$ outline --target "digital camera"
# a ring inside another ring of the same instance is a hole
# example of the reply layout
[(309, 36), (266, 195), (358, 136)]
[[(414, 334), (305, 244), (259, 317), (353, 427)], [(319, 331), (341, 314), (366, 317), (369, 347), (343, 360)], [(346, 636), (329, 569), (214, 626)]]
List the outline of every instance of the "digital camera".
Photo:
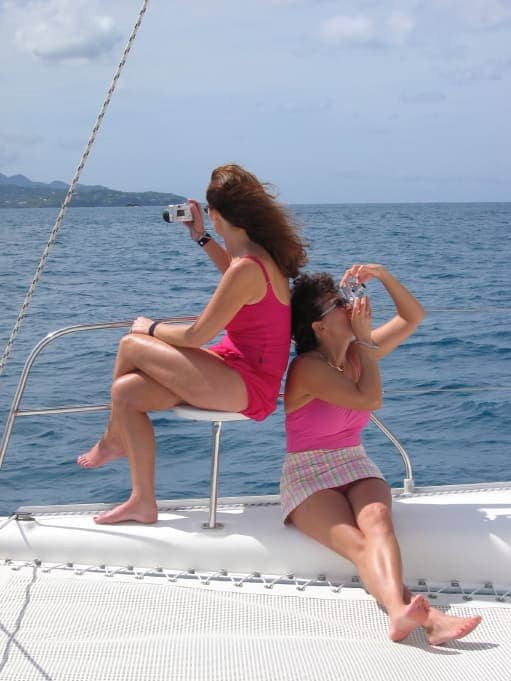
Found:
[(365, 284), (359, 282), (357, 278), (351, 276), (348, 280), (346, 285), (340, 287), (340, 292), (342, 296), (346, 301), (350, 305), (352, 305), (355, 299), (365, 297), (367, 294), (367, 290)]
[(193, 217), (190, 204), (186, 203), (184, 204), (178, 204), (168, 205), (166, 209), (163, 212), (163, 219), (167, 222), (182, 222), (193, 221)]

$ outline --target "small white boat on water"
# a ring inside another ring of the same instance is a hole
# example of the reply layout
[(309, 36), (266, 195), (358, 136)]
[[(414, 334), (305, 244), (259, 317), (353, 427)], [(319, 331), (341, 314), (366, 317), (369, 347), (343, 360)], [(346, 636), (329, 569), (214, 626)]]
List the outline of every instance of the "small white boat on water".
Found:
[[(386, 615), (362, 587), (350, 563), (281, 522), (277, 496), (216, 498), (221, 424), (240, 416), (185, 408), (177, 409), (179, 417), (213, 422), (211, 498), (159, 502), (159, 521), (154, 525), (96, 525), (92, 519), (106, 505), (27, 506), (0, 520), (0, 680), (5, 681), (85, 681), (243, 680), (398, 680), (463, 679), (509, 681), (511, 672), (511, 482), (415, 488), (411, 464), (405, 450), (380, 421), (375, 420), (399, 448), (407, 470), (402, 488), (393, 490), (395, 523), (405, 565), (405, 581), (412, 591), (425, 593), (433, 605), (462, 616), (483, 615), (482, 624), (467, 637), (436, 648), (429, 645), (422, 629), (415, 630), (401, 645), (389, 641)], [(106, 326), (92, 325), (62, 329), (40, 341), (27, 361), (17, 389), (0, 450), (0, 461), (5, 454), (14, 422), (19, 416), (108, 409), (108, 404), (40, 409), (21, 409), (21, 399), (30, 370), (41, 349), (63, 334)]]

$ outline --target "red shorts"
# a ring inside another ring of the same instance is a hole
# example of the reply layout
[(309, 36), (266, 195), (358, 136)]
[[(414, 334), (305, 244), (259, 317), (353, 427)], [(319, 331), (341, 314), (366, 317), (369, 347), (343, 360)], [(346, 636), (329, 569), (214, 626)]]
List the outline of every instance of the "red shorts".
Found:
[(241, 377), (245, 384), (248, 396), (248, 406), (240, 413), (256, 421), (262, 421), (276, 410), (281, 381), (281, 377), (265, 374), (253, 368), (242, 355), (230, 349), (225, 348), (221, 343), (207, 348), (223, 359), (226, 365), (235, 370)]

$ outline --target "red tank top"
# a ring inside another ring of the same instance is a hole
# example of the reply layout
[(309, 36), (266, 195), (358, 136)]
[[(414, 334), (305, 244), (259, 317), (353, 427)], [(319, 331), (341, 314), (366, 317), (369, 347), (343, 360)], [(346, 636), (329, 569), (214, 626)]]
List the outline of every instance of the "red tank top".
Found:
[(226, 334), (222, 340), (210, 349), (220, 354), (233, 353), (249, 364), (253, 369), (266, 375), (281, 378), (287, 366), (289, 356), (291, 328), (291, 306), (283, 303), (276, 297), (267, 271), (261, 259), (255, 256), (243, 256), (257, 262), (264, 274), (267, 287), (265, 296), (258, 303), (244, 305), (226, 326)]

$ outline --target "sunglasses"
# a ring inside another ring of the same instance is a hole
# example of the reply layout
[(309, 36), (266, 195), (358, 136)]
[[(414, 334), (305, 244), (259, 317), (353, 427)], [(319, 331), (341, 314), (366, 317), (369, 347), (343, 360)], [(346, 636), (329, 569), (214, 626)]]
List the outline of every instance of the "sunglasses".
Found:
[(325, 310), (320, 314), (320, 319), (324, 318), (325, 316), (335, 309), (340, 308), (344, 308), (347, 306), (347, 302), (342, 298), (339, 297)]

